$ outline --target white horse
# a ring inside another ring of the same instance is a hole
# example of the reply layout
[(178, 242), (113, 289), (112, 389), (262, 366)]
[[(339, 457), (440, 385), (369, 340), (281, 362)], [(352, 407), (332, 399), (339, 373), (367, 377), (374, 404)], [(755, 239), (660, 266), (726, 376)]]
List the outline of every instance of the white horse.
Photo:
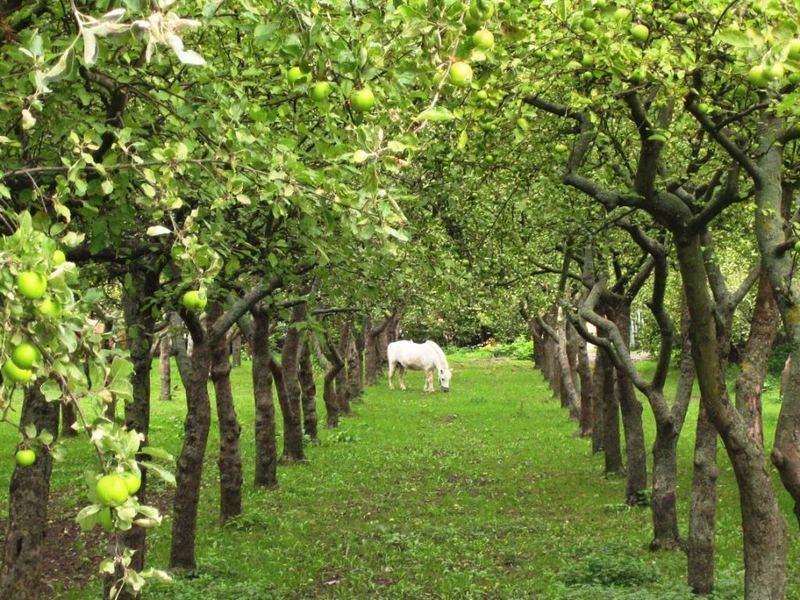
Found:
[(387, 351), (389, 366), (389, 388), (394, 389), (392, 378), (397, 368), (399, 385), (402, 390), (406, 389), (404, 382), (405, 370), (426, 370), (426, 380), (424, 391), (434, 392), (433, 381), (433, 370), (437, 369), (440, 388), (445, 392), (449, 392), (449, 384), (452, 374), (443, 351), (435, 342), (428, 340), (422, 345), (406, 339), (389, 343)]

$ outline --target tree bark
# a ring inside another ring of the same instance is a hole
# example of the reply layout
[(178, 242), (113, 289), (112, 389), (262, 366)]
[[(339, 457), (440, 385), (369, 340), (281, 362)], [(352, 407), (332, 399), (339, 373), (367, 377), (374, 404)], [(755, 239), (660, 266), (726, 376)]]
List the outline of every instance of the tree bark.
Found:
[[(125, 426), (130, 430), (134, 430), (144, 436), (142, 447), (148, 444), (149, 432), (151, 393), (150, 379), (152, 366), (151, 348), (153, 344), (156, 324), (151, 304), (159, 285), (159, 269), (132, 265), (129, 271), (131, 283), (123, 288), (123, 313), (126, 327), (125, 331), (131, 360), (134, 368), (132, 377), (133, 395), (132, 401), (125, 405)], [(144, 568), (146, 547), (146, 529), (135, 525), (131, 529), (120, 534), (122, 543), (134, 552), (130, 567), (139, 572)], [(137, 493), (140, 503), (146, 504), (146, 498), (148, 475), (146, 468), (141, 468), (141, 486)], [(104, 591), (106, 598), (111, 598), (111, 591), (116, 580), (124, 574), (119, 567), (115, 575), (106, 577), (104, 583)], [(140, 595), (127, 587), (116, 594), (114, 600), (133, 600)], [(137, 460), (148, 460), (150, 456), (139, 454)]]
[(300, 340), (301, 334), (298, 327), (305, 323), (307, 310), (307, 304), (303, 302), (294, 306), (292, 310), (291, 319), (282, 350), (282, 363), (283, 383), (286, 395), (286, 400), (292, 416), (292, 427), (296, 429), (291, 436), (299, 436), (299, 444), (296, 439), (288, 452), (285, 444), (282, 460), (289, 462), (305, 460), (303, 449), (302, 427), (301, 422), (302, 410), (301, 389), (298, 374), (298, 366), (300, 351)]
[(77, 416), (73, 405), (69, 402), (61, 403), (61, 437), (75, 437), (78, 433)]
[(620, 474), (623, 470), (623, 465), (620, 442), (620, 432), (619, 428), (620, 414), (618, 400), (615, 391), (615, 371), (613, 363), (606, 350), (598, 348), (598, 355), (596, 363), (596, 369), (601, 369), (603, 373), (601, 377), (602, 385), (601, 394), (599, 398), (603, 405), (602, 412), (603, 421), (602, 426), (602, 448), (604, 452), (606, 474)]
[(242, 336), (237, 333), (232, 337), (230, 345), (231, 347), (231, 358), (233, 367), (237, 367), (241, 366), (242, 342)]
[[(9, 515), (6, 528), (3, 565), (0, 571), (0, 598), (19, 600), (36, 600), (40, 598), (42, 550), (47, 526), (47, 514), (52, 458), (45, 448), (38, 448), (35, 464), (25, 467), (16, 465), (12, 476), (9, 491)], [(38, 431), (49, 431), (54, 437), (58, 435), (59, 415), (59, 402), (47, 403), (39, 390), (38, 384), (34, 383), (25, 389), (20, 425), (34, 424)]]
[(301, 344), (299, 352), (299, 369), (298, 374), (301, 390), (302, 400), (303, 426), (304, 432), (312, 441), (318, 438), (316, 406), (316, 387), (314, 381), (314, 376), (311, 358), (310, 342), (307, 338)]
[(348, 396), (352, 401), (356, 401), (360, 398), (363, 388), (363, 369), (361, 361), (362, 353), (359, 349), (359, 347), (363, 348), (363, 331), (359, 333), (351, 321), (350, 326), (351, 332), (350, 341), (347, 352), (347, 376)]
[(698, 235), (678, 235), (676, 239), (677, 254), (692, 323), (691, 332), (692, 351), (703, 404), (711, 421), (721, 436), (735, 472), (739, 489), (744, 539), (745, 569), (745, 595), (748, 600), (773, 600), (783, 598), (785, 583), (786, 524), (780, 512), (770, 476), (766, 469), (763, 451), (750, 437), (746, 423), (730, 403), (725, 392), (713, 309), (708, 289), (708, 282)]
[(219, 449), (218, 464), (220, 480), (220, 520), (223, 524), (229, 519), (242, 513), (242, 485), (243, 479), (240, 449), (240, 435), (241, 429), (235, 408), (230, 376), (231, 368), (229, 351), (230, 347), (227, 338), (223, 336), (213, 344), (211, 376), (214, 386), (219, 427)]
[(164, 401), (168, 401), (172, 400), (172, 390), (170, 357), (172, 353), (172, 345), (169, 335), (164, 335), (159, 342), (159, 370), (160, 392), (159, 400)]
[[(646, 492), (647, 486), (647, 466), (646, 451), (642, 416), (643, 408), (641, 402), (637, 399), (631, 379), (624, 369), (616, 368), (617, 388), (623, 424), (627, 462), (626, 467), (626, 482), (625, 503), (629, 505), (646, 504), (647, 500)], [(625, 303), (615, 309), (613, 319), (627, 348), (630, 335), (630, 305)]]
[(336, 395), (339, 405), (339, 414), (345, 416), (352, 415), (352, 409), (350, 403), (347, 368), (347, 358), (351, 340), (351, 324), (345, 320), (340, 329), (340, 339), (338, 349), (338, 353), (342, 360), (343, 364), (343, 368), (339, 369), (335, 377)]
[(682, 323), (682, 346), (679, 378), (669, 419), (656, 419), (656, 436), (653, 447), (653, 466), (652, 509), (654, 528), (654, 538), (651, 544), (651, 549), (677, 549), (680, 545), (677, 511), (677, 444), (685, 421), (685, 417), (691, 397), (695, 374), (688, 329), (689, 325), (688, 311), (684, 301)]
[(372, 328), (370, 320), (365, 323), (365, 346), (364, 353), (365, 375), (365, 383), (368, 385), (374, 385), (377, 381), (380, 372), (381, 362), (379, 345), (381, 335), (390, 321), (388, 317), (378, 325)]
[(184, 423), (183, 446), (176, 465), (176, 480), (179, 493), (175, 493), (170, 561), (170, 568), (191, 570), (195, 569), (195, 543), (198, 506), (203, 464), (211, 420), (211, 409), (207, 386), (212, 360), (211, 351), (206, 340), (199, 341), (195, 340), (192, 352), (189, 384), (186, 390), (187, 411)]
[(717, 442), (717, 432), (707, 415), (705, 408), (701, 406), (698, 415), (694, 456), (694, 469), (691, 492), (691, 508), (689, 518), (689, 530), (687, 544), (688, 574), (688, 584), (697, 595), (706, 595), (713, 592), (715, 567), (714, 563), (715, 545), (715, 520), (717, 497), (716, 483), (718, 472), (716, 460)]
[(272, 391), (273, 377), (271, 372), (270, 328), (268, 313), (260, 309), (253, 309), (253, 330), (250, 342), (252, 357), (252, 376), (255, 407), (255, 486), (273, 488), (278, 487), (277, 470), (277, 451), (275, 411)]
[(326, 426), (329, 428), (334, 428), (338, 426), (339, 420), (339, 401), (337, 396), (336, 381), (337, 374), (344, 368), (344, 363), (341, 358), (335, 345), (328, 340), (326, 350), (322, 352), (327, 360), (326, 371), (324, 377), (324, 385), (323, 398), (326, 408)]
[(778, 307), (767, 275), (766, 268), (762, 265), (750, 329), (742, 359), (740, 371), (736, 383), (736, 406), (747, 422), (751, 437), (763, 448), (763, 432), (761, 402), (762, 389), (767, 374), (769, 358), (777, 332), (779, 317)]
[(558, 361), (561, 372), (561, 394), (562, 406), (568, 409), (569, 418), (572, 420), (578, 420), (580, 412), (578, 392), (576, 388), (574, 376), (574, 370), (570, 361), (569, 352), (568, 333), (567, 331), (571, 326), (567, 320), (562, 315), (557, 322), (557, 342)]
[(275, 386), (282, 415), (284, 444), (281, 458), (281, 462), (299, 462), (305, 460), (303, 445), (303, 437), (301, 416), (295, 410), (290, 402), (286, 388), (283, 369), (273, 356), (270, 361), (270, 368)]
[(605, 433), (604, 429), (605, 425), (605, 417), (604, 413), (605, 407), (605, 391), (606, 387), (605, 378), (610, 375), (609, 368), (609, 364), (611, 360), (602, 348), (597, 348), (593, 372), (593, 397), (592, 413), (593, 417), (592, 432), (592, 452), (595, 453), (602, 451), (604, 446)]
[(592, 370), (587, 347), (587, 342), (580, 336), (578, 336), (578, 345), (577, 349), (578, 363), (578, 374), (580, 382), (580, 403), (579, 430), (581, 437), (588, 437), (592, 435), (593, 425), (593, 402), (594, 384), (592, 376)]

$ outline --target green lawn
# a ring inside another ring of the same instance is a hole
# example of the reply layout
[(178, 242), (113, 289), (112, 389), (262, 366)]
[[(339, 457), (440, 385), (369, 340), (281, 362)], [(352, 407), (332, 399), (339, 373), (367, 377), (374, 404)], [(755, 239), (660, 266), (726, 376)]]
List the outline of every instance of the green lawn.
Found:
[[(455, 370), (450, 394), (423, 394), (423, 374), (408, 374), (409, 391), (388, 391), (385, 379), (365, 393), (363, 403), (355, 404), (356, 416), (344, 420), (338, 431), (323, 430), (321, 443), (308, 448), (309, 464), (280, 468), (280, 490), (263, 492), (252, 487), (253, 447), (249, 363), (233, 372), (238, 408), (243, 425), (242, 447), (245, 466), (244, 515), (223, 528), (217, 524), (216, 434), (212, 432), (206, 466), (198, 545), (198, 574), (170, 585), (156, 584), (147, 589), (146, 599), (300, 599), (304, 598), (507, 599), (690, 599), (683, 585), (686, 558), (680, 553), (649, 553), (650, 511), (620, 506), (625, 482), (602, 477), (602, 456), (591, 456), (589, 441), (573, 437), (574, 428), (529, 363), (504, 360), (468, 360), (452, 361)], [(741, 599), (741, 563), (736, 488), (730, 466), (720, 450), (720, 510), (718, 524), (718, 598)], [(180, 392), (171, 403), (158, 402), (155, 384), (151, 442), (178, 453), (184, 406)], [(53, 480), (61, 503), (75, 507), (82, 491), (73, 485), (91, 454), (81, 444), (70, 442), (68, 462), (58, 465)], [(695, 405), (681, 443), (681, 520), (685, 532)], [(149, 565), (161, 568), (167, 566), (170, 521), (150, 535)], [(796, 520), (789, 519), (792, 536), (788, 598), (800, 597)], [(56, 597), (75, 600), (100, 597), (96, 581), (80, 589), (61, 592)], [(778, 408), (772, 393), (765, 401), (766, 430), (771, 437)], [(5, 490), (12, 461), (10, 452), (0, 479)], [(650, 414), (646, 414), (649, 445), (653, 436)], [(781, 500), (788, 518), (792, 513), (785, 493)]]

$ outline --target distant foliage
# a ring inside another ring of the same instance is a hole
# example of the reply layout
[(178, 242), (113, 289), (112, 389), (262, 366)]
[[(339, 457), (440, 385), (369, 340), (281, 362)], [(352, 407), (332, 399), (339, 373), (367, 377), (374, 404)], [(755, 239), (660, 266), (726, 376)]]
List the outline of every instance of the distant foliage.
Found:
[(491, 347), (491, 355), (495, 357), (507, 357), (519, 360), (533, 360), (533, 341), (523, 336), (519, 336), (511, 342), (498, 344)]

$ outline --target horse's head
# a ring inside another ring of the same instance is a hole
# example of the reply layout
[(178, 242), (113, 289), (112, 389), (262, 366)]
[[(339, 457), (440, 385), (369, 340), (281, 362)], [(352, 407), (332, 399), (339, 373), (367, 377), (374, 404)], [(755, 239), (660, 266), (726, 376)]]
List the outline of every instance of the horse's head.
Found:
[(444, 393), (449, 391), (449, 383), (452, 376), (452, 371), (448, 368), (439, 368), (438, 371), (439, 375), (438, 376), (441, 389)]

